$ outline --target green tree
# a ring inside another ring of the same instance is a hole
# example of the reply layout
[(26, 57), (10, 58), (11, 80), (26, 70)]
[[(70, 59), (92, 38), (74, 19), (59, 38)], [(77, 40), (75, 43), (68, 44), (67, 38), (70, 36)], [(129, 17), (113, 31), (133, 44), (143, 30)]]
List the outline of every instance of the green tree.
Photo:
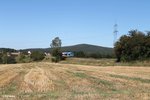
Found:
[(7, 53), (4, 53), (2, 57), (3, 64), (7, 64), (8, 62), (8, 58)]
[(16, 62), (19, 63), (26, 63), (31, 62), (31, 60), (30, 56), (23, 54), (25, 53), (19, 53), (21, 54), (16, 57)]
[(15, 57), (11, 56), (9, 56), (7, 62), (7, 64), (15, 64), (16, 62), (16, 61)]
[(4, 63), (3, 62), (2, 56), (3, 58), (3, 56), (0, 52), (0, 64)]
[(33, 51), (30, 56), (33, 61), (40, 61), (44, 59), (45, 58), (45, 54), (42, 52), (37, 51)]
[(118, 63), (120, 61), (128, 61), (141, 60), (148, 59), (150, 56), (150, 37), (148, 33), (146, 34), (140, 31), (136, 30), (131, 30), (128, 35), (124, 35), (120, 37), (122, 38), (118, 39), (120, 40), (116, 42), (114, 50), (115, 50), (115, 52), (117, 59)]
[(61, 39), (58, 38), (60, 37), (57, 37), (53, 39), (51, 44), (50, 45), (52, 49), (52, 52), (51, 53), (53, 57), (52, 58), (52, 62), (59, 62), (60, 61), (62, 57), (61, 50), (61, 43), (62, 45)]
[(57, 37), (53, 39), (51, 45), (50, 43), (51, 48), (61, 48), (62, 42), (60, 41), (62, 40), (58, 38), (60, 37)]
[(6, 49), (8, 48), (2, 48), (0, 56), (0, 63), (3, 64), (12, 64), (16, 63), (15, 57), (10, 55), (9, 51), (10, 52), (14, 52), (16, 50), (12, 49), (8, 49), (10, 48)]

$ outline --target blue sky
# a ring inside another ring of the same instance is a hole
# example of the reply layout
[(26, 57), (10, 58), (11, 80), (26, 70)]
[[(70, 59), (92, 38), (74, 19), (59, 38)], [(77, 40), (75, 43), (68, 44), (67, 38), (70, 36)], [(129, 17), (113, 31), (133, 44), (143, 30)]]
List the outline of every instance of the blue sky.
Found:
[(108, 47), (113, 47), (113, 26), (117, 21), (118, 27), (118, 32), (119, 30), (118, 37), (124, 34), (127, 34), (128, 31), (132, 29), (137, 29), (141, 31), (145, 31), (150, 30), (150, 0), (0, 0), (0, 47), (6, 47), (18, 49), (31, 48), (45, 48), (49, 47), (52, 39), (58, 36), (62, 41), (63, 46), (73, 45), (83, 43), (91, 44)]

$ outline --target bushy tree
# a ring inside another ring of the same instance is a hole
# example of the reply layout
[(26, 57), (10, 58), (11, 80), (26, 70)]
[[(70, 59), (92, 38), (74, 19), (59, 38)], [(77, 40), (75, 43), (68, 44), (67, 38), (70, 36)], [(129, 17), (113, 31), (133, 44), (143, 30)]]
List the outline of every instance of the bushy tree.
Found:
[(52, 49), (52, 52), (51, 53), (53, 57), (52, 58), (52, 62), (59, 62), (60, 61), (62, 57), (61, 50), (61, 43), (62, 45), (61, 39), (58, 38), (60, 37), (57, 37), (53, 39), (51, 44), (50, 45)]
[(51, 48), (61, 48), (61, 43), (62, 45), (61, 39), (58, 38), (60, 37), (57, 37), (53, 39), (51, 45), (50, 43)]
[(150, 37), (148, 33), (146, 33), (146, 34), (140, 31), (136, 30), (131, 30), (128, 35), (124, 35), (119, 39), (120, 40), (116, 42), (114, 50), (115, 50), (115, 52), (117, 59), (118, 63), (120, 61), (127, 61), (142, 60), (150, 58)]
[(37, 51), (33, 51), (30, 56), (33, 61), (39, 61), (44, 59), (45, 58), (45, 54), (42, 52)]
[(0, 54), (0, 64), (4, 63), (3, 62), (2, 56), (4, 55)]
[(32, 61), (32, 60), (29, 55), (25, 55), (24, 53), (19, 53), (21, 54), (16, 57), (16, 62), (19, 63), (28, 63)]
[(8, 54), (3, 54), (1, 60), (3, 64), (15, 64), (16, 62), (15, 57), (11, 56), (6, 55)]
[(8, 58), (7, 53), (3, 53), (2, 58), (3, 64), (7, 64), (8, 62)]
[(25, 55), (21, 53), (21, 54), (16, 57), (16, 61), (20, 63), (21, 63), (25, 62), (23, 60), (25, 59)]
[(15, 57), (11, 56), (9, 56), (7, 60), (7, 64), (15, 64), (16, 62), (16, 61)]

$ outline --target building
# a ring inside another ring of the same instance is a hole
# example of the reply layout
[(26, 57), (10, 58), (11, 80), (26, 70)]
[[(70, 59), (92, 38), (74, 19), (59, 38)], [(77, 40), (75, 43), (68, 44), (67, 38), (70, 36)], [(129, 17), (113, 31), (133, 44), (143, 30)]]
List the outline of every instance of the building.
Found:
[(28, 55), (31, 55), (33, 53), (30, 51), (28, 51)]
[(65, 57), (74, 57), (74, 53), (72, 52), (62, 52), (62, 56)]
[(14, 56), (19, 56), (20, 54), (20, 52), (11, 52), (10, 55), (11, 57), (11, 55)]

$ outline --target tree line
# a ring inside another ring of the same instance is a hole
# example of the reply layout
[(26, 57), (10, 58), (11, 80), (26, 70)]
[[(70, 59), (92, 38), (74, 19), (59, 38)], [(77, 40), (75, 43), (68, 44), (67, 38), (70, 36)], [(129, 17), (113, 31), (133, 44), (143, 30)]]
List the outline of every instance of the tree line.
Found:
[[(62, 56), (61, 46), (62, 42), (60, 38), (58, 37), (57, 37), (53, 39), (50, 45), (52, 49), (51, 56), (52, 54), (52, 60), (51, 58), (52, 62), (58, 62), (62, 60), (65, 60), (65, 57)], [(82, 51), (76, 52), (71, 51), (74, 53), (74, 57), (85, 58), (93, 58), (97, 59), (102, 58), (113, 58), (116, 56), (114, 54), (110, 54), (106, 53), (107, 54), (103, 53), (104, 54), (100, 53), (95, 52), (97, 53), (86, 53)]]
[(119, 61), (126, 62), (138, 60), (145, 60), (150, 59), (150, 32), (143, 32), (136, 30), (130, 30), (132, 31), (128, 31), (130, 32), (126, 35), (121, 36), (119, 40), (115, 43), (115, 45), (114, 49), (117, 60), (117, 62), (121, 62)]
[(74, 56), (76, 57), (83, 58), (93, 58), (97, 59), (104, 58), (115, 58), (115, 54), (113, 52), (112, 54), (106, 53), (96, 53), (98, 52), (94, 53), (86, 53), (82, 51), (78, 51), (80, 52), (74, 52)]
[(35, 61), (40, 61), (44, 59), (45, 57), (45, 56), (44, 52), (37, 51), (33, 51), (30, 56), (27, 52), (21, 52), (17, 55), (13, 55), (10, 53), (15, 52), (16, 52), (16, 50), (8, 49), (2, 49), (0, 55), (0, 64), (8, 64), (23, 63), (27, 63)]
[[(85, 58), (97, 58), (95, 59), (104, 58), (117, 58), (117, 62), (123, 61), (124, 62), (139, 60), (143, 60), (150, 59), (150, 32), (143, 32), (136, 30), (132, 30), (126, 35), (121, 36), (119, 40), (115, 43), (114, 48), (114, 54), (96, 53), (86, 53), (82, 51), (76, 52), (74, 52), (74, 56), (76, 57)], [(45, 57), (45, 56), (44, 52), (37, 51), (33, 51), (30, 55), (26, 52), (25, 51), (20, 53), (18, 56), (9, 56), (8, 53), (15, 52), (16, 52), (16, 50), (7, 48), (2, 48), (0, 54), (0, 63), (2, 64), (19, 63), (23, 63), (35, 61), (40, 61), (44, 59)], [(50, 52), (52, 57), (51, 58), (52, 62), (58, 62), (65, 59), (62, 55), (61, 49), (61, 45), (62, 43), (60, 38), (58, 36), (51, 41), (50, 47), (52, 48), (52, 51)]]

